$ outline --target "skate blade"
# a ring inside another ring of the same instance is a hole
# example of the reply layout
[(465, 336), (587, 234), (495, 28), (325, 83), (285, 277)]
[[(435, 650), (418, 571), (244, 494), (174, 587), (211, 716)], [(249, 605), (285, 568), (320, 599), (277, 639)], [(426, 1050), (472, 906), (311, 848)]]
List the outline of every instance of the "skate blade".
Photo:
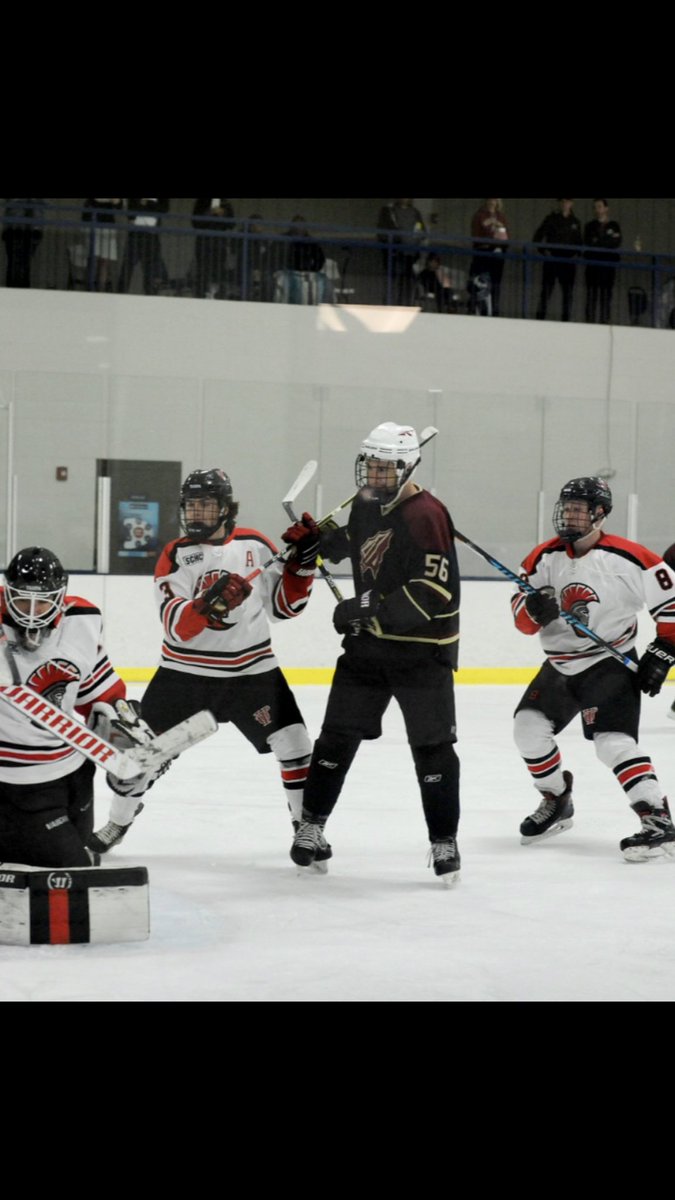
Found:
[(671, 707), (668, 711), (666, 715), (668, 719), (675, 721), (675, 708)]
[(322, 861), (318, 863), (314, 862), (305, 866), (295, 864), (296, 874), (298, 878), (307, 878), (319, 875), (324, 876), (328, 874), (328, 867), (327, 862)]
[(521, 845), (529, 845), (542, 842), (563, 832), (572, 826), (573, 822), (573, 818), (569, 818), (554, 825), (548, 830), (542, 834), (528, 837), (521, 836)]
[(438, 877), (443, 888), (447, 890), (455, 889), (454, 888), (460, 880), (460, 871), (456, 871), (450, 872)]
[(624, 859), (628, 862), (643, 862), (661, 859), (675, 859), (675, 842), (672, 842), (650, 847), (643, 846), (629, 847), (622, 851)]

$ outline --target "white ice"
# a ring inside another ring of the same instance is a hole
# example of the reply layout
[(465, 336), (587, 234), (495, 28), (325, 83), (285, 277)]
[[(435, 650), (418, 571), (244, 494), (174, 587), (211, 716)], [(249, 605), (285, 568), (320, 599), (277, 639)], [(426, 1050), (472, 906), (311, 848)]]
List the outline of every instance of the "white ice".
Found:
[[(426, 863), (428, 846), (415, 777), (398, 708), (391, 704), (380, 741), (363, 743), (327, 830), (334, 852), (328, 875), (298, 875), (289, 857), (291, 829), (274, 758), (258, 756), (230, 725), (182, 757), (148, 795), (147, 804), (123, 843), (104, 860), (111, 866), (145, 864), (150, 876), (151, 933), (148, 941), (113, 945), (0, 947), (0, 1001), (432, 1002), (455, 1001), (672, 1001), (675, 997), (675, 859), (628, 865), (619, 854), (619, 840), (639, 828), (625, 798), (575, 724), (559, 736), (565, 767), (574, 773), (575, 822), (571, 830), (534, 847), (521, 847), (517, 826), (538, 800), (512, 741), (512, 712), (522, 688), (461, 685), (457, 688), (462, 805), (459, 841), (462, 857), (461, 879), (453, 890), (444, 888)], [(641, 745), (651, 755), (665, 790), (675, 794), (675, 724), (665, 717), (674, 692), (667, 687), (658, 698), (644, 700)], [(318, 734), (328, 688), (311, 686), (295, 689), (312, 737)], [(107, 820), (109, 792), (101, 775), (96, 784), (97, 825)]]

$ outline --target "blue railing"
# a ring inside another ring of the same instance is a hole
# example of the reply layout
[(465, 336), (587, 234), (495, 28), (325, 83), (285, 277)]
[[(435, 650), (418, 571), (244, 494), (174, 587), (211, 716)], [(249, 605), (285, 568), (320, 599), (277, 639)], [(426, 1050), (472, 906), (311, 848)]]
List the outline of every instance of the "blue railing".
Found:
[[(209, 228), (198, 227), (201, 218), (183, 214), (160, 214), (160, 225), (136, 225), (133, 218), (149, 214), (116, 209), (91, 208), (85, 221), (82, 210), (44, 204), (29, 218), (5, 211), (2, 236), (5, 253), (4, 285), (269, 302), (414, 305), (428, 312), (534, 318), (540, 305), (544, 263), (566, 267), (573, 276), (569, 319), (587, 320), (587, 269), (604, 272), (611, 323), (675, 328), (675, 256), (622, 249), (611, 263), (580, 246), (570, 258), (570, 247), (513, 240), (481, 251), (468, 236), (431, 233), (415, 234), (312, 223), (280, 229), (279, 222), (208, 216)], [(557, 281), (547, 304), (547, 319), (560, 318), (562, 287)]]

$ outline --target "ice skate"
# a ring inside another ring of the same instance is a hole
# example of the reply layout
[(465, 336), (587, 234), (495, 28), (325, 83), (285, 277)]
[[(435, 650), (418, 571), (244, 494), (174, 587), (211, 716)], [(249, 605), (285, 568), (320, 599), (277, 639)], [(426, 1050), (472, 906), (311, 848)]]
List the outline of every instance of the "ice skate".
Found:
[(660, 808), (651, 807), (646, 801), (637, 801), (632, 807), (641, 822), (640, 832), (621, 840), (620, 849), (625, 859), (630, 862), (639, 862), (657, 858), (675, 858), (675, 830), (671, 818), (667, 799), (665, 797)]
[(675, 700), (667, 712), (667, 718), (675, 721)]
[[(88, 848), (101, 855), (106, 853), (121, 842), (134, 821), (121, 825), (109, 820), (101, 829), (92, 833), (87, 842)], [(143, 805), (139, 804), (135, 812), (134, 817), (143, 809)]]
[(547, 791), (542, 792), (542, 799), (537, 809), (523, 821), (520, 827), (521, 844), (526, 845), (553, 837), (569, 828), (573, 823), (574, 810), (571, 797), (573, 777), (569, 771), (564, 771), (563, 776), (566, 786), (565, 791), (557, 796)]
[(295, 837), (291, 848), (290, 855), (294, 863), (301, 869), (299, 873), (304, 874), (306, 870), (310, 869), (317, 873), (326, 874), (328, 870), (327, 862), (332, 856), (332, 848), (325, 838), (322, 825), (304, 820), (293, 822)]
[(428, 866), (433, 864), (435, 874), (440, 877), (443, 884), (446, 888), (453, 887), (459, 879), (460, 873), (461, 859), (457, 843), (455, 838), (451, 837), (431, 842)]

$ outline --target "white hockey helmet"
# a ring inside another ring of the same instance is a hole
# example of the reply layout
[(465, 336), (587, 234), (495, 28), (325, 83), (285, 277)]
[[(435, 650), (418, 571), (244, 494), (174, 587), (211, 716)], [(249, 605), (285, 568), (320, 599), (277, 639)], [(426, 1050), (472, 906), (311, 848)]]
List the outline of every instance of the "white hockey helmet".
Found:
[[(377, 426), (364, 440), (355, 463), (355, 479), (358, 489), (366, 489), (365, 497), (378, 501), (383, 507), (392, 504), (397, 498), (406, 482), (411, 478), (420, 461), (419, 442), (415, 429), (409, 425), (401, 425), (391, 422), (386, 422)], [(372, 486), (368, 480), (368, 468), (374, 462), (393, 464), (395, 471), (395, 481), (385, 486)]]

